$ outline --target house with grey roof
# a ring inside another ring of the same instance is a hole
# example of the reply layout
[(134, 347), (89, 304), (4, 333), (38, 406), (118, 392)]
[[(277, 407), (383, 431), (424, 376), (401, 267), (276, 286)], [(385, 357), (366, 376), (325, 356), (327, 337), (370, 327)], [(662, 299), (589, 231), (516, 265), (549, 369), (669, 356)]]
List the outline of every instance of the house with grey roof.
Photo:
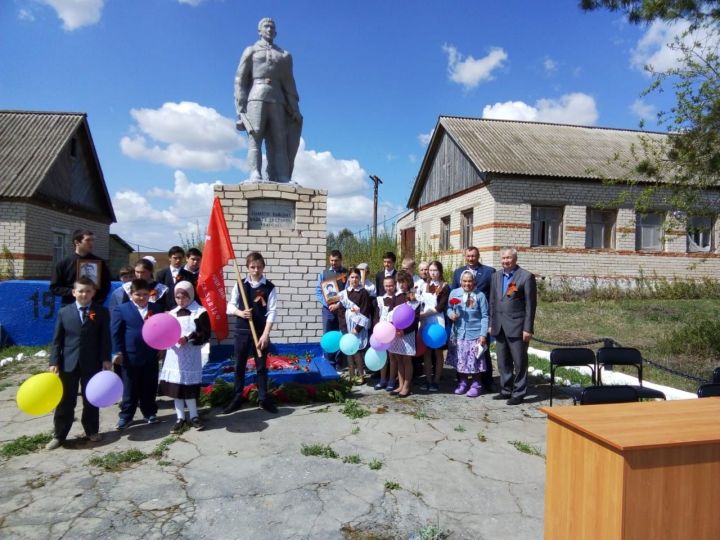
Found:
[(82, 228), (92, 230), (96, 236), (95, 254), (107, 259), (109, 254), (109, 228), (116, 220), (85, 113), (14, 111), (0, 110), (0, 268), (4, 278), (27, 279), (49, 279), (54, 264), (72, 251), (72, 231)]
[(452, 266), (461, 265), (465, 247), (478, 246), (483, 263), (499, 267), (499, 248), (508, 245), (518, 248), (520, 264), (540, 276), (576, 280), (634, 280), (640, 277), (717, 277), (720, 273), (718, 214), (720, 190), (709, 190), (702, 194), (708, 207), (716, 209), (713, 215), (688, 216), (686, 227), (671, 219), (676, 210), (660, 203), (645, 214), (637, 213), (632, 204), (621, 204), (618, 197), (628, 186), (610, 183), (606, 180), (622, 178), (628, 171), (622, 164), (642, 137), (663, 138), (668, 135), (627, 130), (528, 122), (440, 116), (407, 203), (409, 211), (399, 219), (396, 226), (403, 255), (439, 258)]

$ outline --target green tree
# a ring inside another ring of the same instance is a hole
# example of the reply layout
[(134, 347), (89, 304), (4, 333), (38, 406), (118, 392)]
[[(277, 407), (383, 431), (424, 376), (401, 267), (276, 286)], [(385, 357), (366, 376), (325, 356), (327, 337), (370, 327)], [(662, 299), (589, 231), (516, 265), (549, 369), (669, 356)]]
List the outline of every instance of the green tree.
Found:
[(642, 189), (633, 191), (636, 205), (640, 211), (658, 202), (681, 211), (680, 215), (716, 211), (717, 201), (709, 201), (714, 208), (708, 208), (708, 199), (702, 196), (702, 190), (720, 186), (720, 10), (720, 0), (580, 0), (581, 8), (589, 11), (603, 8), (625, 13), (630, 21), (637, 24), (646, 24), (658, 21), (673, 23), (683, 30), (667, 46), (677, 53), (678, 60), (673, 67), (662, 71), (651, 65), (644, 66), (653, 81), (643, 93), (663, 92), (670, 88), (674, 91), (675, 101), (669, 110), (658, 113), (658, 124), (671, 134), (666, 138), (643, 136), (636, 148), (632, 149), (632, 159), (626, 163), (627, 176), (619, 180), (635, 186), (641, 183)]

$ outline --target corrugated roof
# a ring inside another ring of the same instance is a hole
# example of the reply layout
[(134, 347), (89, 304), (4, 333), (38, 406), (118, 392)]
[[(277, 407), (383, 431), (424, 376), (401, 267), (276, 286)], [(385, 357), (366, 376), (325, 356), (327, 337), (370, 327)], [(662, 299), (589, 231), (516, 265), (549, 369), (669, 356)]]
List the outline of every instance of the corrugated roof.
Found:
[(610, 160), (616, 154), (628, 158), (631, 146), (640, 142), (640, 135), (664, 139), (664, 134), (626, 130), (555, 124), (457, 117), (440, 117), (439, 123), (466, 154), (480, 172), (556, 177), (596, 179), (607, 177), (620, 177), (628, 172), (619, 163)]
[[(666, 134), (641, 131), (533, 122), (462, 117), (440, 116), (409, 198), (408, 207), (412, 208), (417, 204), (442, 137), (446, 134), (452, 139), (480, 173), (519, 175), (537, 177), (553, 177), (594, 180), (623, 177), (629, 171), (621, 165), (630, 158), (630, 152), (633, 144), (638, 145), (642, 136), (661, 139), (666, 138)], [(620, 159), (612, 160), (617, 155)]]
[(85, 114), (79, 113), (30, 112), (26, 111), (0, 111), (0, 196), (9, 197), (31, 197), (40, 185), (47, 172), (68, 140), (85, 118)]

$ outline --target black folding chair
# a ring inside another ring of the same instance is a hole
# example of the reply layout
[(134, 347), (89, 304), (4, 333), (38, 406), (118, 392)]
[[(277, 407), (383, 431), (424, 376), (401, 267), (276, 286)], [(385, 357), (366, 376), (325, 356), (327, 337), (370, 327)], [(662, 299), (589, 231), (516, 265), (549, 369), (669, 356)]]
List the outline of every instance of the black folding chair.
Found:
[(700, 386), (697, 391), (698, 398), (716, 397), (720, 397), (720, 383), (708, 383)]
[[(597, 384), (596, 373), (596, 361), (595, 354), (591, 349), (583, 348), (556, 348), (551, 351), (550, 356), (550, 407), (553, 403), (553, 392), (555, 381), (555, 371), (557, 367), (580, 366), (586, 366), (590, 368), (591, 372), (592, 385)], [(573, 399), (577, 401), (577, 396), (573, 394)]]
[(713, 378), (712, 382), (715, 383), (720, 383), (720, 367), (716, 367), (713, 373)]
[(597, 377), (598, 381), (602, 381), (602, 369), (606, 366), (622, 365), (629, 366), (633, 366), (637, 369), (639, 385), (633, 385), (640, 399), (666, 399), (665, 394), (658, 390), (647, 388), (642, 385), (643, 367), (643, 359), (639, 350), (634, 348), (624, 347), (603, 347), (597, 350)]
[(580, 396), (580, 405), (590, 405), (601, 404), (620, 403), (635, 402), (639, 401), (638, 393), (634, 387), (625, 385), (613, 385), (611, 386), (592, 386), (585, 388)]

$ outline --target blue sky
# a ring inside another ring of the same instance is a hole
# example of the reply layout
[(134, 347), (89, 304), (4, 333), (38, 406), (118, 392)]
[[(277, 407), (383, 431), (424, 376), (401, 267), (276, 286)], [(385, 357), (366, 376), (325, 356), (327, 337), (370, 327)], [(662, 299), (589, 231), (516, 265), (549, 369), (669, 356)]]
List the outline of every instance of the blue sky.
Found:
[(620, 15), (603, 12), (582, 13), (576, 0), (530, 1), (377, 1), (95, 0), (4, 0), (0, 11), (0, 108), (86, 112), (118, 219), (111, 229), (133, 244), (163, 250), (197, 227), (204, 235), (214, 182), (236, 183), (247, 178), (245, 135), (234, 131), (233, 78), (242, 49), (257, 39), (257, 22), (266, 15), (276, 19), (278, 44), (293, 54), (295, 74), (304, 121), (303, 140), (294, 177), (301, 185), (329, 189), (329, 226), (332, 231), (344, 226), (356, 231), (367, 227), (372, 216), (372, 174), (382, 177), (379, 217), (390, 218), (403, 210), (438, 115), (504, 118), (635, 129), (644, 116), (647, 129), (655, 129), (654, 113), (668, 108), (669, 93), (639, 98), (649, 79), (641, 68), (647, 61), (663, 68), (673, 60), (664, 46), (680, 28), (661, 24), (643, 27), (629, 25)]

